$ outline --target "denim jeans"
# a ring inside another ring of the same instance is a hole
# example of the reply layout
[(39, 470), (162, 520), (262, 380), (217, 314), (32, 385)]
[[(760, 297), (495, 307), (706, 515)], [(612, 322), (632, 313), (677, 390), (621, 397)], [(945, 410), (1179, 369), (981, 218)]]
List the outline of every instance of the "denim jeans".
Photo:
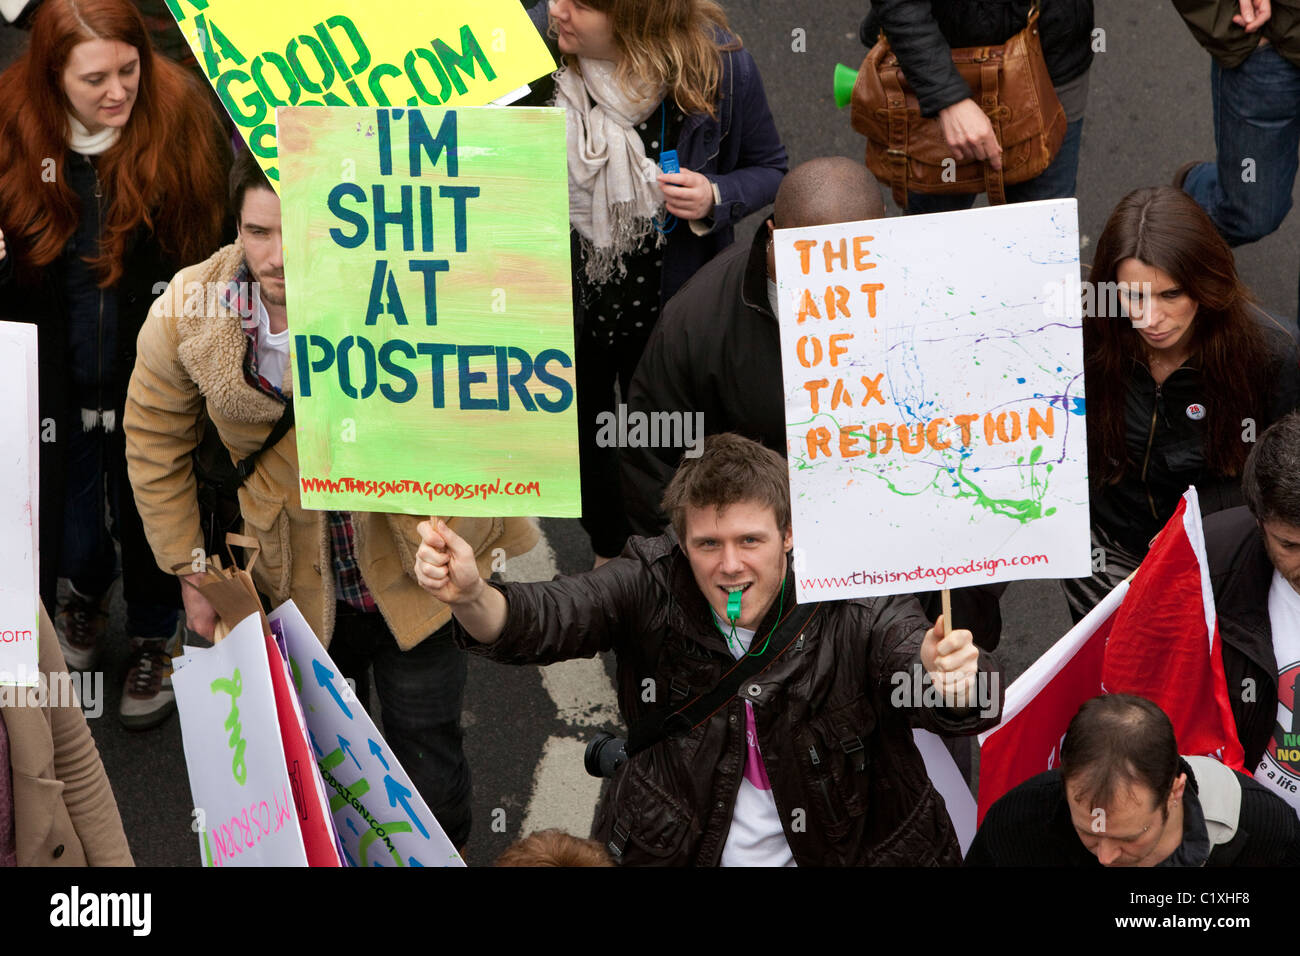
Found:
[[(1005, 187), (1006, 202), (1017, 203), (1051, 199), (1073, 198), (1075, 194), (1083, 119), (1067, 124), (1066, 135), (1056, 156), (1048, 167), (1039, 176), (1025, 182)], [(909, 192), (907, 214), (923, 214), (970, 209), (973, 205), (978, 193), (932, 195)]]
[[(132, 495), (125, 473), (125, 448), (119, 419), (117, 430), (108, 434), (98, 427), (86, 432), (79, 428), (67, 429), (66, 478), (59, 571), (82, 594), (96, 599), (108, 590), (116, 576), (117, 558), (113, 541), (123, 531), (122, 495)], [(153, 638), (169, 637), (175, 632), (179, 611), (175, 603), (156, 603), (137, 599), (140, 593), (158, 594), (150, 579), (162, 575), (152, 564), (144, 565), (150, 556), (136, 557), (136, 549), (124, 548), (122, 570), (127, 612), (127, 629), (130, 636)], [(45, 509), (45, 515), (58, 514), (51, 509)], [(139, 521), (133, 510), (131, 517)]]
[(1216, 163), (1200, 163), (1187, 173), (1183, 188), (1205, 210), (1228, 243), (1234, 246), (1255, 241), (1275, 231), (1290, 210), (1300, 144), (1300, 71), (1270, 45), (1257, 48), (1240, 66), (1229, 70), (1212, 61), (1211, 80), (1214, 131), (1217, 153)]
[(369, 707), (368, 666), (373, 668), (382, 715), (384, 737), (453, 845), (459, 849), (467, 842), (471, 827), (471, 774), (463, 749), (463, 735), (460, 719), (467, 674), (467, 655), (453, 644), (449, 623), (407, 652), (400, 649), (379, 612), (365, 613), (339, 601), (334, 632), (328, 651), (344, 677), (355, 680), (357, 695), (363, 706)]

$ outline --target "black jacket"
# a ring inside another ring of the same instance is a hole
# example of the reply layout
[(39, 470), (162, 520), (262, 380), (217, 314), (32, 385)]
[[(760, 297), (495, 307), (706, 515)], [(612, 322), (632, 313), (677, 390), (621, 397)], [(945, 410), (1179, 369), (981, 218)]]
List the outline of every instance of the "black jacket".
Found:
[[(998, 716), (956, 715), (915, 700), (894, 702), (898, 675), (911, 675), (927, 625), (911, 596), (823, 603), (796, 641), (740, 691), (753, 707), (757, 736), (790, 848), (798, 865), (950, 865), (961, 859), (944, 801), (931, 783), (912, 735), (913, 724), (941, 733), (972, 734), (997, 724)], [(543, 664), (614, 650), (618, 659), (617, 687), (621, 713), (631, 727), (646, 719), (665, 701), (684, 703), (715, 686), (734, 663), (683, 553), (668, 535), (652, 539), (632, 537), (623, 556), (591, 572), (532, 584), (495, 584), (508, 602), (507, 623), (496, 643), (480, 646), (456, 624), (455, 637), (460, 645), (502, 663)], [(632, 865), (718, 865), (726, 839), (746, 760), (744, 703), (737, 695), (688, 735), (667, 739), (633, 756), (619, 771), (599, 812), (594, 831), (605, 841), (617, 830), (626, 836), (621, 863)], [(993, 656), (981, 653), (978, 667), (998, 674), (998, 713), (1001, 706), (1001, 670)], [(767, 633), (777, 622), (780, 605), (775, 603), (756, 632)], [(793, 607), (793, 577), (786, 574), (784, 608)], [(653, 681), (655, 703), (646, 702), (646, 679)]]
[[(737, 432), (785, 455), (786, 433), (779, 328), (767, 298), (765, 249), (767, 226), (760, 225), (750, 245), (734, 244), (708, 263), (669, 301), (646, 346), (629, 390), (628, 409), (648, 414), (662, 412), (702, 413), (706, 433)], [(620, 453), (625, 502), (634, 533), (648, 536), (662, 533), (668, 522), (659, 501), (682, 456), (681, 448), (624, 448)]]
[[(1221, 477), (1207, 470), (1204, 457), (1205, 425), (1216, 409), (1209, 407), (1202, 377), (1193, 360), (1171, 373), (1162, 385), (1157, 385), (1144, 364), (1134, 361), (1125, 400), (1125, 438), (1128, 460), (1120, 483), (1092, 489), (1090, 499), (1093, 524), (1101, 525), (1117, 544), (1135, 555), (1145, 555), (1149, 542), (1172, 515), (1189, 484), (1196, 486), (1203, 516), (1242, 504), (1239, 477)], [(1275, 321), (1260, 318), (1272, 354), (1266, 368), (1259, 370), (1261, 381), (1268, 382), (1268, 401), (1254, 413), (1256, 434), (1300, 405), (1300, 361), (1293, 340)], [(1089, 382), (1090, 389), (1101, 387), (1100, 383)]]
[[(1073, 826), (1059, 768), (1038, 775), (1012, 789), (990, 807), (968, 851), (966, 866), (1062, 866), (1101, 867), (1097, 857), (1083, 845)], [(1300, 821), (1288, 803), (1242, 773), (1233, 772), (1241, 788), (1241, 802), (1236, 835), (1229, 841), (1212, 847), (1206, 866), (1300, 866)], [(1180, 760), (1181, 771), (1187, 774), (1187, 791), (1199, 793), (1196, 777), (1185, 760)]]
[(1227, 690), (1239, 738), (1245, 752), (1244, 767), (1253, 771), (1259, 764), (1277, 727), (1278, 675), (1268, 608), (1268, 597), (1274, 571), (1255, 518), (1246, 507), (1236, 507), (1207, 517), (1204, 522), (1205, 544), (1220, 633)]
[[(860, 38), (865, 46), (873, 46), (882, 28), (920, 104), (922, 116), (934, 116), (941, 110), (973, 95), (952, 64), (950, 49), (972, 46), (1002, 44), (1026, 26), (1031, 0), (872, 0), (871, 11), (860, 27)], [(1094, 21), (1092, 0), (1042, 0), (1039, 24), (1044, 58), (1054, 85), (1059, 86), (1082, 75), (1091, 66), (1092, 54), (1091, 37)]]
[[(6, 234), (10, 254), (0, 262), (0, 319), (38, 325), (39, 416), (44, 437), (40, 446), (40, 593), (47, 607), (55, 608), (67, 466), (64, 453), (68, 444), (59, 437), (81, 427), (81, 407), (116, 411), (116, 429), (107, 437), (113, 468), (119, 468), (121, 518), (117, 532), (123, 548), (122, 562), (140, 571), (130, 578), (128, 600), (146, 603), (180, 602), (176, 578), (159, 570), (147, 543), (126, 475), (122, 428), (126, 389), (135, 361), (136, 338), (153, 302), (181, 265), (165, 255), (151, 233), (141, 228), (128, 243), (123, 277), (115, 287), (102, 290), (103, 318), (100, 314), (100, 290), (86, 279), (89, 274), (79, 259), (97, 249), (97, 236), (85, 231), (85, 220), (59, 259), (34, 275), (18, 275), (14, 236)], [(92, 214), (94, 174), (86, 157), (70, 152), (60, 173), (82, 197), (82, 209)]]

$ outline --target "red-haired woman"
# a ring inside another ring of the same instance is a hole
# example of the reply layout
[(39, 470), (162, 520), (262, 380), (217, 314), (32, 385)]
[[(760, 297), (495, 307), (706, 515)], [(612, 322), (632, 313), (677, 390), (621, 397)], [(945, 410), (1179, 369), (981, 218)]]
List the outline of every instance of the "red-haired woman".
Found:
[(1168, 186), (1135, 190), (1119, 202), (1099, 238), (1090, 275), (1096, 304), (1118, 299), (1122, 315), (1087, 314), (1083, 324), (1093, 545), (1105, 565), (1090, 578), (1063, 582), (1072, 614), (1077, 621), (1141, 563), (1151, 540), (1172, 515), (1188, 486), (1195, 484), (1203, 515), (1241, 504), (1239, 476), (1256, 435), (1300, 404), (1300, 370), (1295, 343), (1281, 326), (1253, 305), (1250, 294), (1237, 275), (1232, 253), (1202, 209), (1182, 191)]
[(0, 223), (5, 247), (0, 256), (0, 318), (39, 325), (41, 452), (41, 592), (45, 604), (55, 608), (57, 576), (68, 577), (72, 587), (56, 618), (69, 667), (90, 668), (107, 622), (108, 590), (115, 576), (115, 557), (105, 513), (106, 498), (121, 547), (124, 594), (134, 653), (122, 702), (122, 722), (137, 728), (158, 724), (173, 708), (167, 640), (179, 638), (177, 582), (155, 566), (127, 480), (120, 422), (139, 329), (158, 291), (186, 263), (202, 260), (220, 245), (225, 215), (225, 181), (229, 151), (219, 120), (204, 93), (184, 69), (154, 53), (141, 15), (129, 0), (45, 0), (33, 19), (27, 52), (0, 77)]

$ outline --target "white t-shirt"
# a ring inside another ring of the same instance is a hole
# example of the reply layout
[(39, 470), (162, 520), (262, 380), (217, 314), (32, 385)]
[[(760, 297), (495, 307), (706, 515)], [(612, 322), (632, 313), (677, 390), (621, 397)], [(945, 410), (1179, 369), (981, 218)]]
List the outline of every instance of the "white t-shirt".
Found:
[(1268, 607), (1274, 650), (1279, 669), (1277, 726), (1255, 774), (1255, 780), (1277, 793), (1300, 813), (1300, 718), (1294, 714), (1297, 704), (1296, 684), (1300, 682), (1300, 596), (1283, 576), (1275, 570), (1269, 592)]
[[(783, 829), (781, 817), (774, 799), (758, 743), (752, 705), (745, 700), (747, 751), (744, 773), (736, 799), (731, 823), (721, 856), (721, 865), (725, 867), (768, 867), (796, 865)], [(734, 640), (727, 643), (733, 658), (738, 659), (749, 650), (755, 631), (736, 627)], [(732, 630), (728, 622), (718, 621), (719, 625), (728, 633)]]
[(260, 293), (255, 290), (253, 300), (254, 311), (258, 319), (257, 354), (258, 374), (278, 389), (281, 387), (288, 362), (289, 332), (287, 328), (280, 333), (271, 333), (269, 325), (269, 317), (260, 297)]

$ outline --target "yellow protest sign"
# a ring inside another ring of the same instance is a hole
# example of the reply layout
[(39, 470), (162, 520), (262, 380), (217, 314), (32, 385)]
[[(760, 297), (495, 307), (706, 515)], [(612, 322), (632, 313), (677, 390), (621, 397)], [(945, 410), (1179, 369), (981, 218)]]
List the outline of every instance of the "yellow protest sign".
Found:
[(402, 107), (487, 104), (556, 68), (547, 48), (518, 0), (402, 0), (380, 4), (359, 0), (165, 0), (217, 94), (278, 192), (275, 107), (310, 105)]

